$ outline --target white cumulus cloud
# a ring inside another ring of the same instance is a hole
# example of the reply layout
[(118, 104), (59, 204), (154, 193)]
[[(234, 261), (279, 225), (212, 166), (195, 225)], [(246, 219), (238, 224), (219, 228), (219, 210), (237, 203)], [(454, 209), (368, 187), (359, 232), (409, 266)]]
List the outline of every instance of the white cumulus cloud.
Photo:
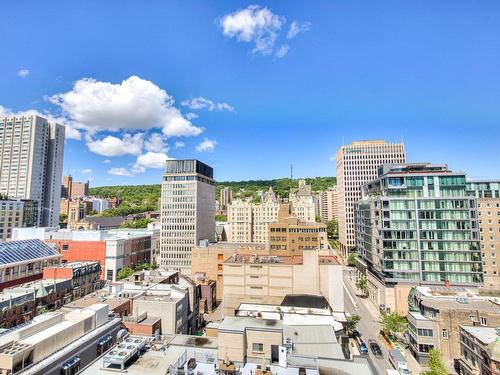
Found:
[(136, 76), (132, 76), (119, 83), (104, 82), (89, 78), (84, 78), (76, 81), (71, 91), (53, 95), (47, 99), (58, 106), (75, 127), (92, 132), (104, 130), (113, 131), (132, 129), (143, 129), (160, 128), (166, 136), (193, 136), (198, 135), (204, 130), (192, 124), (190, 120), (186, 119), (174, 104), (173, 98), (164, 90), (152, 82)]
[(149, 138), (145, 143), (145, 148), (147, 151), (156, 152), (166, 152), (167, 148), (164, 140), (164, 136), (158, 133), (152, 133)]
[(103, 162), (103, 164), (109, 164), (113, 162), (109, 159), (105, 159)]
[(196, 150), (199, 152), (213, 152), (217, 143), (217, 141), (215, 140), (211, 140), (207, 138), (206, 137), (203, 141), (196, 146)]
[(108, 174), (116, 176), (128, 176), (128, 177), (132, 176), (132, 173), (127, 170), (126, 168), (121, 167), (119, 168), (110, 168), (112, 169), (108, 170)]
[(87, 140), (87, 146), (91, 152), (104, 156), (113, 157), (130, 154), (131, 155), (140, 155), (144, 142), (144, 138), (142, 132), (134, 135), (126, 134), (121, 139), (117, 137), (109, 135), (101, 139), (93, 139), (89, 136)]
[(80, 172), (83, 174), (87, 174), (92, 173), (92, 169), (88, 168), (89, 169), (82, 169)]
[(171, 158), (167, 156), (167, 154), (163, 152), (146, 152), (146, 153), (138, 156), (134, 167), (141, 167), (145, 169), (150, 168), (154, 168), (161, 169), (165, 168), (165, 162)]
[(17, 73), (19, 77), (23, 78), (27, 77), (30, 73), (31, 72), (27, 69), (23, 68), (19, 70), (18, 71)]
[[(226, 110), (229, 111), (234, 112), (234, 108), (226, 102), (217, 103), (209, 99), (202, 97), (190, 98), (192, 99), (182, 101), (181, 104), (188, 107), (193, 110), (206, 109), (210, 111), (222, 111)], [(191, 117), (193, 115), (187, 114)]]
[(289, 32), (288, 30), (287, 37), (288, 39), (292, 39), (296, 37), (299, 33), (304, 32), (310, 29), (312, 23), (308, 22), (303, 22), (293, 21), (290, 25)]
[(233, 38), (241, 42), (254, 43), (253, 52), (268, 55), (273, 51), (276, 39), (283, 24), (286, 22), (284, 18), (271, 12), (268, 8), (255, 5), (251, 5), (244, 9), (240, 9), (224, 16), (219, 20), (219, 24), (222, 28), (224, 35), (228, 37)]

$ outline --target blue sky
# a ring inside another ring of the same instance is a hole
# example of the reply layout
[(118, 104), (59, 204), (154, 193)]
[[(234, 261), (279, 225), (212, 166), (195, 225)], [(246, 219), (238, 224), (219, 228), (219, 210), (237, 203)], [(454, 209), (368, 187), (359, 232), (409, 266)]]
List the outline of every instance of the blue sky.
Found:
[(405, 140), (409, 160), (444, 163), (475, 178), (500, 178), (500, 2), (459, 0), (385, 1), (209, 1), (38, 1), (6, 0), (1, 2), (0, 111), (6, 114), (32, 110), (52, 116), (67, 125), (73, 139), (66, 140), (64, 170), (78, 179), (90, 179), (93, 186), (161, 182), (163, 157), (197, 158), (213, 166), (217, 180), (233, 180), (286, 177), (293, 162), (295, 177), (335, 175), (335, 164), (330, 159), (342, 142), (364, 139)]

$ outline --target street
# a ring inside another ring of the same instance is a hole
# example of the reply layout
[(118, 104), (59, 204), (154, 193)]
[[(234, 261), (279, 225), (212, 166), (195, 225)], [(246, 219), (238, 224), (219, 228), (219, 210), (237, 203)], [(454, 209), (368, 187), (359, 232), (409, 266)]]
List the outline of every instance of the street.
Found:
[[(394, 369), (389, 360), (389, 354), (387, 349), (383, 342), (379, 339), (380, 324), (378, 323), (379, 317), (375, 307), (371, 305), (369, 301), (356, 295), (355, 288), (351, 283), (348, 275), (344, 272), (344, 290), (345, 312), (352, 314), (358, 314), (361, 318), (356, 329), (361, 335), (364, 342), (368, 345), (368, 340), (373, 339), (378, 343), (383, 353), (383, 359), (375, 358), (369, 347), (369, 356), (377, 369), (379, 375), (385, 375), (387, 369)], [(421, 369), (419, 365), (412, 356), (406, 352), (405, 356), (412, 374), (419, 374)]]

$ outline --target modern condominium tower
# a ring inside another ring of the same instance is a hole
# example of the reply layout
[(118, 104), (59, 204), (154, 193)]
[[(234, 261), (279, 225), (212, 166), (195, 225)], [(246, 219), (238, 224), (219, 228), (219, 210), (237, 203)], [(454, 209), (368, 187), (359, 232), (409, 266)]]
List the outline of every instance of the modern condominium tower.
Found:
[(366, 267), (369, 297), (377, 306), (382, 305), (393, 310), (406, 311), (408, 292), (412, 286), (430, 284), (480, 286), (483, 280), (479, 242), (478, 218), (475, 197), (468, 195), (464, 174), (451, 172), (446, 165), (436, 165), (425, 163), (386, 165), (379, 167), (379, 177), (362, 187), (362, 198), (355, 207), (356, 237), (357, 251), (361, 258), (360, 270)]
[(191, 254), (193, 246), (198, 246), (200, 240), (214, 241), (215, 233), (215, 183), (213, 179), (213, 168), (197, 160), (167, 160), (166, 165), (166, 171), (163, 178), (161, 193), (161, 224), (160, 267), (169, 270), (178, 270), (185, 274), (191, 274)]
[(361, 186), (377, 178), (377, 169), (381, 164), (406, 163), (406, 155), (403, 143), (388, 143), (382, 140), (372, 140), (370, 141), (360, 141), (341, 146), (336, 155), (336, 171), (337, 183), (339, 226), (339, 240), (342, 251), (346, 256), (350, 249), (354, 249), (355, 243), (354, 205), (361, 197)]
[(57, 226), (59, 222), (59, 211), (65, 132), (64, 126), (49, 122), (44, 118), (34, 115), (7, 117), (0, 118), (0, 193), (10, 198), (29, 199), (36, 202), (38, 211), (37, 217), (38, 221), (37, 225), (44, 226)]

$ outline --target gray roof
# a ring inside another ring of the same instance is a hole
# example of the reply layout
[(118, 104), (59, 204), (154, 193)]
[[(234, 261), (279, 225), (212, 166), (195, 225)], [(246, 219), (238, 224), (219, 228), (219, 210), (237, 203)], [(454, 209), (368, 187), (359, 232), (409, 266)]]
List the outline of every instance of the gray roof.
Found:
[(462, 329), (466, 331), (470, 334), (475, 337), (484, 344), (489, 344), (498, 340), (500, 340), (500, 328), (487, 327), (467, 326), (461, 326)]
[(5, 265), (14, 263), (23, 262), (47, 257), (60, 256), (59, 252), (53, 247), (37, 239), (32, 239), (28, 240), (20, 240), (0, 243), (0, 264)]
[(258, 319), (251, 317), (237, 317), (227, 316), (219, 326), (219, 331), (231, 331), (242, 332), (246, 329), (253, 329), (276, 330), (280, 330), (283, 328), (283, 324), (281, 320), (262, 319)]
[(432, 308), (436, 310), (476, 310), (485, 312), (498, 313), (500, 310), (500, 304), (493, 301), (493, 299), (484, 297), (474, 298), (467, 298), (467, 303), (462, 303), (458, 302), (456, 298), (423, 297), (421, 302), (424, 306)]
[(95, 225), (101, 227), (99, 228), (112, 227), (120, 227), (125, 220), (127, 220), (123, 217), (119, 216), (114, 217), (92, 216), (88, 216), (83, 219), (83, 221), (84, 221)]

